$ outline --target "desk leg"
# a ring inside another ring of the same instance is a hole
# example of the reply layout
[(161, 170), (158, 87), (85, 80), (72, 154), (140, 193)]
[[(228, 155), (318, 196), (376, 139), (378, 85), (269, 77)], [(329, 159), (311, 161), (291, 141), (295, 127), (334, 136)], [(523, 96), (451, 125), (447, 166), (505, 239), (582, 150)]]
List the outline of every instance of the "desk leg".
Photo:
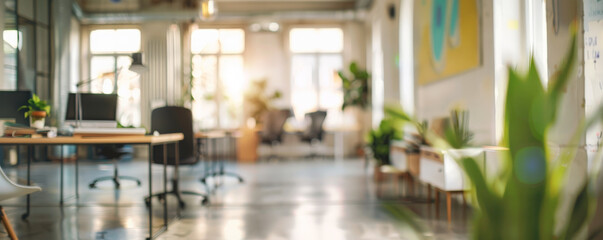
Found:
[(217, 138), (214, 138), (212, 141), (213, 158), (214, 160), (212, 166), (212, 174), (214, 177), (214, 187), (216, 188), (218, 187), (217, 174), (217, 170), (219, 170), (215, 167), (219, 167), (219, 162), (218, 164), (219, 158), (217, 150), (217, 144), (218, 146)]
[(335, 160), (338, 161), (343, 161), (344, 157), (344, 139), (343, 132), (339, 132), (337, 131), (334, 133), (335, 137)]
[(150, 196), (152, 196), (152, 165), (153, 149), (153, 145), (149, 143), (148, 147), (149, 151), (148, 159), (148, 179), (149, 189), (148, 187), (149, 193), (149, 198), (150, 198), (148, 203), (149, 211), (149, 237), (146, 239), (152, 239), (153, 237), (153, 232), (152, 215), (153, 211), (152, 204), (152, 200)]
[(229, 157), (228, 152), (228, 147), (229, 149), (228, 142), (228, 138), (226, 137), (223, 138), (223, 143), (222, 145), (224, 149), (222, 150), (223, 152), (222, 156), (223, 156), (219, 163), (220, 170), (219, 171), (220, 177), (221, 179), (224, 174), (224, 164), (228, 157)]
[(78, 150), (78, 145), (75, 145), (75, 178), (76, 190), (76, 198), (79, 198), (79, 167)]
[[(175, 142), (174, 144), (175, 150), (174, 149), (175, 154), (174, 171), (173, 182), (174, 180), (173, 188), (175, 189), (171, 190), (176, 193), (176, 196), (180, 196), (179, 173), (179, 162), (180, 158), (179, 153), (179, 142)], [(177, 216), (180, 217), (180, 208), (184, 208), (184, 204), (180, 198), (178, 198)]]
[(64, 200), (64, 177), (64, 167), (63, 150), (63, 146), (61, 145), (59, 145), (59, 150), (60, 168), (60, 205), (63, 206)]
[(211, 173), (210, 167), (209, 148), (209, 139), (205, 138), (203, 139), (198, 139), (199, 143), (200, 143), (203, 150), (201, 152), (203, 160), (203, 176), (200, 180), (201, 182), (205, 187), (208, 194), (211, 194), (211, 189), (207, 183), (206, 179), (210, 176), (207, 174)]
[[(168, 226), (167, 219), (167, 203), (168, 201), (167, 190), (167, 145), (165, 142), (163, 145), (163, 183), (164, 197), (163, 206), (164, 224), (166, 231), (167, 229), (167, 224)], [(177, 148), (176, 146), (176, 150), (177, 152)], [(177, 142), (176, 145), (177, 147)]]
[[(31, 185), (31, 176), (30, 172), (31, 164), (31, 158), (32, 146), (28, 145), (27, 148), (27, 185)], [(26, 213), (23, 214), (22, 217), (23, 220), (27, 219), (30, 214), (30, 194), (27, 195), (26, 206)], [(17, 145), (17, 153), (19, 156), (19, 145)]]

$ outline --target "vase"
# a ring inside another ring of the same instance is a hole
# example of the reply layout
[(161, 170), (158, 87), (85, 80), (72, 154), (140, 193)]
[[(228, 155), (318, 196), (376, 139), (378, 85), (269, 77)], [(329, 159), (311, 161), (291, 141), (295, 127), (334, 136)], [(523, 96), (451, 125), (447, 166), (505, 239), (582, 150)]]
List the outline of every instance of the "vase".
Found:
[(30, 116), (30, 127), (36, 128), (39, 129), (44, 128), (45, 123), (46, 113), (45, 111), (33, 111)]

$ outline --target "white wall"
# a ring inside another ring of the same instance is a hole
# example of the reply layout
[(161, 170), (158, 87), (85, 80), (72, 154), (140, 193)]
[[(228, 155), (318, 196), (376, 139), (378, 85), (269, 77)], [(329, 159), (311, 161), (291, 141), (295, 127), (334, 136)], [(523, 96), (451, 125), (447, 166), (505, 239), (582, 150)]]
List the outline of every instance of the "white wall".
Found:
[[(594, 54), (603, 52), (603, 44), (598, 44), (599, 41), (603, 39), (603, 15), (599, 14), (603, 11), (603, 3), (595, 0), (586, 0), (584, 6), (584, 26), (585, 50), (586, 52), (584, 56), (585, 69), (585, 107), (586, 115), (592, 115), (603, 100), (603, 84), (601, 84), (602, 66), (603, 62), (596, 58)], [(598, 132), (603, 130), (603, 126), (597, 126), (586, 134), (586, 144), (592, 148), (596, 148), (598, 140), (596, 134)]]
[(244, 57), (247, 80), (252, 81), (262, 79), (267, 79), (267, 92), (271, 93), (277, 90), (283, 94), (281, 98), (274, 102), (275, 106), (284, 108), (291, 106), (290, 79), (288, 72), (289, 66), (289, 58), (287, 60), (285, 38), (282, 31), (274, 33), (270, 32), (254, 32), (246, 31), (246, 45)]
[[(366, 24), (367, 32), (366, 37), (369, 47), (367, 53), (368, 68), (371, 73), (372, 107), (372, 123), (373, 127), (377, 127), (383, 116), (383, 107), (384, 103), (393, 102), (398, 102), (400, 98), (400, 88), (398, 60), (399, 52), (399, 31), (400, 1), (392, 0), (383, 0), (379, 1), (374, 1), (366, 20)], [(394, 8), (395, 14), (393, 18), (389, 16), (389, 9)]]
[[(569, 143), (570, 139), (576, 131), (578, 126), (585, 116), (584, 95), (584, 58), (583, 35), (582, 31), (578, 31), (578, 49), (574, 72), (570, 75), (570, 79), (565, 89), (563, 94), (556, 125), (552, 130), (549, 139), (555, 143), (563, 145)], [(581, 1), (560, 1), (558, 6), (560, 12), (557, 14), (559, 26), (557, 32), (553, 26), (554, 18), (554, 14), (550, 14), (547, 19), (548, 41), (548, 76), (555, 76), (562, 66), (561, 65), (568, 51), (571, 41), (572, 34), (570, 29), (574, 23), (577, 29), (582, 29), (582, 5)], [(547, 2), (547, 10), (553, 13), (553, 7), (551, 2)], [(583, 143), (583, 138), (580, 142)]]
[[(482, 21), (480, 29), (482, 34), (482, 63), (480, 67), (458, 75), (425, 85), (416, 85), (417, 112), (416, 113), (419, 119), (423, 119), (430, 120), (437, 117), (443, 117), (448, 116), (451, 108), (459, 106), (469, 111), (470, 118), (469, 123), (470, 128), (475, 133), (474, 144), (496, 144), (495, 129), (495, 94), (494, 59), (494, 18), (492, 0), (483, 0), (481, 5)], [(418, 65), (413, 67), (417, 69)]]
[[(595, 0), (584, 0), (584, 47), (585, 51), (584, 55), (585, 95), (585, 110), (587, 116), (592, 116), (603, 100), (603, 85), (601, 80), (603, 63), (600, 59), (596, 57), (596, 53), (600, 54), (603, 50), (603, 45), (599, 44), (603, 36), (603, 14), (603, 3)], [(585, 140), (587, 145), (587, 153), (590, 157), (589, 162), (589, 169), (594, 170), (592, 163), (592, 159), (599, 150), (599, 141), (597, 137), (597, 132), (603, 131), (603, 126), (599, 125), (586, 132)], [(603, 175), (600, 175), (596, 183), (596, 189), (598, 189), (598, 201), (597, 210), (594, 216), (601, 216), (603, 213)], [(595, 218), (591, 224), (590, 229), (590, 233), (599, 230), (603, 225), (603, 218)], [(597, 169), (601, 172), (603, 170)]]

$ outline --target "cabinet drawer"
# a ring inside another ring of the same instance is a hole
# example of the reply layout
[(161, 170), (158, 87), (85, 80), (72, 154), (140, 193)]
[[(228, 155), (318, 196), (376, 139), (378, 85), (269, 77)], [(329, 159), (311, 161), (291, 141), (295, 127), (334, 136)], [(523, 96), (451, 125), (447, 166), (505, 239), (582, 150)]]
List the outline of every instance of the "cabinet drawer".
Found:
[(397, 169), (401, 171), (407, 171), (408, 167), (406, 154), (403, 150), (403, 149), (392, 147), (390, 150), (390, 157), (391, 165)]
[(420, 180), (441, 189), (444, 189), (445, 185), (444, 167), (443, 163), (426, 158), (421, 158), (420, 163)]

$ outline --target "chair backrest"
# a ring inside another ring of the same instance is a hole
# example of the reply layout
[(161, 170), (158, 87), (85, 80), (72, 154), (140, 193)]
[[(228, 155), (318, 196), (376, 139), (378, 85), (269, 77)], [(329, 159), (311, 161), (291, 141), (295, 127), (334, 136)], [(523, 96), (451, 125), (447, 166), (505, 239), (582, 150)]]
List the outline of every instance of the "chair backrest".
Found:
[(316, 112), (312, 112), (306, 113), (305, 117), (310, 120), (310, 123), (306, 129), (303, 134), (304, 137), (310, 139), (315, 139), (322, 140), (322, 139), (324, 132), (323, 127), (325, 119), (326, 119), (327, 113), (326, 111), (314, 111)]
[(263, 142), (281, 141), (284, 133), (283, 127), (287, 120), (291, 114), (291, 111), (288, 109), (277, 109), (273, 110), (270, 110), (264, 113), (262, 120), (262, 126), (261, 137)]
[[(181, 133), (184, 135), (184, 139), (179, 142), (179, 164), (193, 164), (198, 161), (195, 155), (195, 150), (192, 113), (189, 109), (183, 107), (173, 106), (167, 106), (154, 109), (151, 115), (151, 133), (156, 131), (161, 134), (176, 133)], [(163, 146), (154, 146), (153, 151), (153, 162), (158, 163), (163, 163)], [(173, 144), (169, 144), (167, 147), (168, 165), (175, 165), (175, 153)]]
[(17, 184), (7, 177), (3, 170), (0, 167), (0, 201), (29, 194), (37, 191), (41, 191), (41, 188), (37, 186), (25, 186)]

